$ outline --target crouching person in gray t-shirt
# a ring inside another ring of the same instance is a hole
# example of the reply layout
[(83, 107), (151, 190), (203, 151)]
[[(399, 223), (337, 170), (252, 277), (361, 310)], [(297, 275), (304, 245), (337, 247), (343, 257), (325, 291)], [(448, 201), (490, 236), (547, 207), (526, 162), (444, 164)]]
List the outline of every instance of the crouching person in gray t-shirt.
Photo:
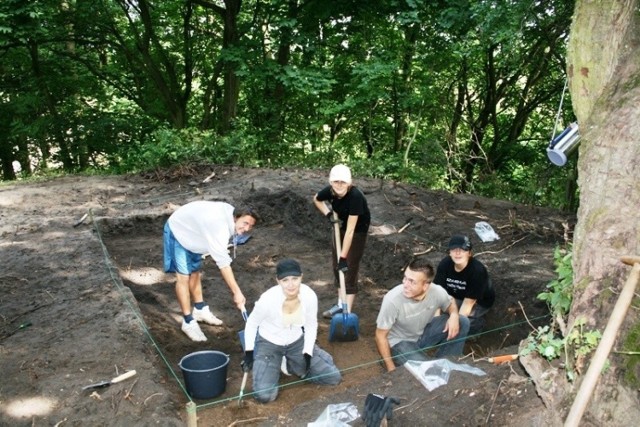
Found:
[(461, 355), (469, 329), (469, 320), (464, 316), (459, 315), (457, 306), (453, 300), (441, 286), (431, 283), (435, 274), (433, 266), (424, 260), (416, 259), (409, 264), (405, 271), (402, 283), (389, 291), (384, 297), (378, 317), (375, 337), (377, 348), (388, 371), (392, 371), (409, 360), (425, 361), (430, 359), (424, 354), (424, 350), (437, 346), (436, 357), (453, 356)]

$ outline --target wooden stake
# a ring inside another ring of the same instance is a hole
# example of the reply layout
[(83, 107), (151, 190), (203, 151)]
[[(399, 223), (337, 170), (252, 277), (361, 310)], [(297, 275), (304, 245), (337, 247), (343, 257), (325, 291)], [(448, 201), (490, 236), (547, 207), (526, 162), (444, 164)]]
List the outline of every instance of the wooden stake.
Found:
[(624, 256), (620, 258), (622, 262), (627, 265), (632, 266), (637, 263), (640, 263), (640, 256)]
[[(613, 346), (618, 331), (625, 318), (628, 309), (633, 299), (636, 286), (640, 278), (640, 262), (635, 262), (628, 278), (619, 296), (595, 353), (592, 359), (584, 379), (581, 385), (564, 425), (566, 427), (577, 427), (589, 401), (592, 393), (601, 374), (602, 369)], [(636, 257), (625, 257), (622, 261), (628, 260), (640, 258)]]
[(188, 402), (187, 402), (186, 406), (187, 420), (187, 427), (197, 427), (197, 419), (196, 404), (192, 401)]

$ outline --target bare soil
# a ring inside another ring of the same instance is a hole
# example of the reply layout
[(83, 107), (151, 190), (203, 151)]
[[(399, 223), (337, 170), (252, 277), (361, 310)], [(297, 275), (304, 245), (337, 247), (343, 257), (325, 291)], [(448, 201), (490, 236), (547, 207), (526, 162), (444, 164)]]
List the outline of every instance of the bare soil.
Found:
[[(0, 354), (3, 376), (0, 386), (0, 425), (26, 426), (143, 425), (185, 425), (188, 402), (194, 402), (199, 426), (257, 425), (304, 425), (317, 419), (328, 404), (352, 402), (362, 414), (366, 395), (373, 392), (398, 397), (402, 401), (394, 412), (393, 425), (556, 425), (564, 408), (546, 409), (519, 361), (497, 366), (486, 361), (490, 355), (515, 353), (533, 326), (548, 323), (548, 308), (536, 297), (554, 277), (553, 249), (567, 240), (574, 218), (553, 210), (476, 197), (423, 190), (398, 183), (369, 179), (355, 179), (369, 201), (373, 222), (361, 270), (361, 291), (353, 308), (360, 321), (360, 340), (353, 342), (328, 342), (328, 321), (320, 319), (319, 345), (332, 354), (344, 377), (337, 387), (322, 387), (283, 376), (279, 398), (266, 406), (252, 400), (250, 381), (239, 403), (241, 349), (237, 334), (244, 322), (211, 259), (205, 260), (204, 294), (214, 313), (226, 322), (222, 327), (202, 326), (209, 342), (193, 343), (180, 330), (180, 315), (174, 292), (174, 277), (162, 273), (162, 227), (169, 214), (179, 205), (198, 199), (227, 201), (234, 205), (251, 204), (263, 218), (246, 244), (239, 246), (233, 269), (251, 307), (263, 291), (273, 285), (277, 260), (295, 256), (302, 264), (305, 282), (318, 292), (321, 312), (336, 301), (330, 259), (331, 226), (314, 208), (310, 198), (326, 184), (327, 171), (247, 169), (209, 165), (185, 167), (139, 176), (93, 177), (67, 177), (36, 183), (0, 186), (0, 253), (2, 257), (0, 309)], [(454, 371), (446, 385), (430, 392), (404, 368), (386, 374), (380, 366), (374, 341), (375, 321), (383, 294), (401, 280), (403, 268), (413, 256), (424, 256), (436, 265), (445, 254), (447, 241), (454, 232), (470, 235), (477, 258), (487, 265), (497, 291), (496, 304), (489, 313), (484, 334), (468, 339), (464, 359), (454, 361), (483, 369), (487, 375), (480, 377)], [(178, 364), (183, 356), (199, 350), (218, 350), (230, 356), (225, 393), (208, 401), (190, 400)], [(497, 241), (483, 244), (473, 230), (477, 221), (488, 221), (501, 238)], [(113, 377), (133, 369), (138, 375), (106, 388), (84, 391), (81, 387)], [(360, 418), (350, 425), (365, 425)]]

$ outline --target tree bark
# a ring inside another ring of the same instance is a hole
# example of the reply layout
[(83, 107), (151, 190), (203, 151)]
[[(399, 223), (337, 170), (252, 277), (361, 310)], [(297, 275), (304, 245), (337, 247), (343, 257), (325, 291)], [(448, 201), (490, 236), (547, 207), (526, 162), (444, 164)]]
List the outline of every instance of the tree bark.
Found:
[[(640, 254), (640, 209), (640, 187), (637, 175), (640, 161), (640, 19), (638, 0), (609, 1), (591, 1), (583, 0), (576, 3), (568, 51), (568, 69), (573, 107), (578, 120), (581, 137), (580, 154), (578, 164), (578, 183), (580, 190), (580, 204), (573, 248), (574, 294), (569, 319), (570, 328), (579, 317), (584, 317), (593, 329), (603, 330), (629, 271), (620, 261), (620, 256)], [(611, 367), (601, 375), (599, 385), (592, 399), (590, 416), (608, 425), (624, 425), (626, 419), (635, 424), (639, 415), (637, 394), (624, 386), (620, 373), (628, 359), (611, 354)], [(630, 328), (638, 321), (638, 310), (631, 310), (628, 314), (618, 337), (617, 348), (622, 349)]]

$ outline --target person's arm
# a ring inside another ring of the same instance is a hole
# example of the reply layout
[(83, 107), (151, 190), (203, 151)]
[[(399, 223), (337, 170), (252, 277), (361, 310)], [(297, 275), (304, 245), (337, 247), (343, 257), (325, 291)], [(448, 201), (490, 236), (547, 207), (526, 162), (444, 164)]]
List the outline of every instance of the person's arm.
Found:
[(317, 209), (325, 216), (327, 216), (331, 211), (331, 210), (327, 204), (323, 201), (318, 200), (317, 196), (319, 195), (317, 194), (313, 197), (313, 202)]
[(384, 329), (376, 328), (375, 337), (376, 345), (379, 353), (388, 372), (390, 372), (396, 369), (396, 367), (392, 359), (391, 350), (388, 339), (389, 329)]
[(347, 258), (353, 238), (355, 230), (356, 225), (359, 217), (356, 215), (351, 215), (348, 217), (346, 229), (344, 237), (342, 244), (340, 258)]
[(456, 301), (452, 299), (446, 311), (449, 315), (446, 325), (443, 332), (448, 332), (447, 340), (451, 340), (457, 336), (459, 332), (459, 315), (457, 306)]
[(249, 315), (244, 328), (244, 345), (245, 351), (251, 351), (255, 349), (255, 344), (258, 328), (268, 316), (268, 308), (275, 305), (268, 300), (269, 295), (266, 292), (261, 295), (259, 299), (255, 304), (253, 309)]
[(305, 316), (303, 353), (313, 356), (313, 352), (317, 336), (318, 323), (317, 319), (318, 303), (317, 295), (311, 289), (306, 287), (306, 285), (300, 285), (306, 288), (301, 288), (299, 297), (304, 307)]
[(468, 298), (464, 298), (464, 299), (459, 310), (459, 315), (469, 316), (473, 309), (474, 305), (475, 305), (477, 300), (475, 299)]
[(238, 308), (238, 309), (242, 310), (242, 307), (246, 305), (246, 300), (235, 278), (234, 274), (230, 265), (226, 266), (227, 267), (220, 268), (220, 272), (223, 279), (229, 288), (232, 293), (234, 302)]

